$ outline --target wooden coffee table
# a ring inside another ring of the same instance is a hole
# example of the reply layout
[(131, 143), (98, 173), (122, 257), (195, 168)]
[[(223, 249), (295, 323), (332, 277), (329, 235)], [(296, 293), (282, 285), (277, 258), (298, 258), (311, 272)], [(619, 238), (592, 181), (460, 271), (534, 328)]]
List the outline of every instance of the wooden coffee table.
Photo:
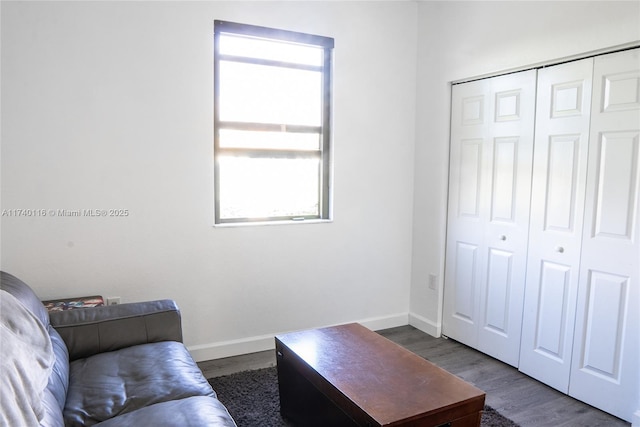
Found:
[(281, 412), (284, 417), (298, 426), (310, 427), (315, 426), (330, 427), (353, 426), (401, 426), (422, 427), (449, 426), (456, 427), (479, 426), (486, 393), (361, 325), (355, 323), (339, 326), (291, 333), (275, 337)]

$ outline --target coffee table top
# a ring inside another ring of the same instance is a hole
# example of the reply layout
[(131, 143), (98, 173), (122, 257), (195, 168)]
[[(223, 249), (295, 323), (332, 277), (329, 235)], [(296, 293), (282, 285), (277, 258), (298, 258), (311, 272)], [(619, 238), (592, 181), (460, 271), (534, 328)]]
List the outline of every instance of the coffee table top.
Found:
[(400, 346), (359, 324), (354, 323), (339, 326), (289, 333), (275, 338), (296, 354), (331, 385), (374, 419), (381, 425), (389, 425), (400, 420), (409, 420), (455, 407), (464, 407), (467, 412), (482, 411), (484, 404), (484, 392)]

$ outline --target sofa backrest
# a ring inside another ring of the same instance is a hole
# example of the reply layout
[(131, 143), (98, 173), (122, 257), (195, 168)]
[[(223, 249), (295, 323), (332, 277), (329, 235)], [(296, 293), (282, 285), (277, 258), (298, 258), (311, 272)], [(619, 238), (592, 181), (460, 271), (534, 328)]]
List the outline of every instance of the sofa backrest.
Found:
[(43, 405), (45, 409), (45, 415), (40, 424), (44, 427), (63, 427), (64, 423), (62, 413), (65, 403), (69, 380), (69, 357), (67, 347), (55, 329), (50, 325), (48, 312), (40, 300), (30, 287), (16, 277), (6, 272), (0, 272), (0, 288), (12, 295), (43, 324), (50, 336), (55, 359), (52, 372), (49, 378), (47, 387), (43, 395)]

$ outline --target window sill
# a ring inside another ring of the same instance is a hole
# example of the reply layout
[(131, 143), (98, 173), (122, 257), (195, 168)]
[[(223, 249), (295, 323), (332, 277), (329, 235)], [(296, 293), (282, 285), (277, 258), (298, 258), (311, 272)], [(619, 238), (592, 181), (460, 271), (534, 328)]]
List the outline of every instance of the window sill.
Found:
[(214, 224), (213, 227), (216, 228), (229, 228), (259, 226), (269, 226), (290, 225), (317, 224), (332, 223), (334, 219), (310, 219), (306, 220), (295, 220), (273, 221), (258, 221), (238, 222), (228, 223)]

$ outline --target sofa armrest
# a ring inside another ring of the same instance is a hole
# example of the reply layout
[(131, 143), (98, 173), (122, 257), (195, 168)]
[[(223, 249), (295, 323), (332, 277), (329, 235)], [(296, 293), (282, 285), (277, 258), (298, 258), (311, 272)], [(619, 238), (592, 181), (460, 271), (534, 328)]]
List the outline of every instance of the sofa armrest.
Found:
[(156, 301), (123, 304), (50, 313), (50, 322), (64, 340), (69, 351), (70, 360), (84, 358), (98, 353), (115, 350), (140, 344), (164, 341), (177, 341), (182, 342), (182, 333), (180, 312), (175, 302), (171, 300), (160, 300)]

